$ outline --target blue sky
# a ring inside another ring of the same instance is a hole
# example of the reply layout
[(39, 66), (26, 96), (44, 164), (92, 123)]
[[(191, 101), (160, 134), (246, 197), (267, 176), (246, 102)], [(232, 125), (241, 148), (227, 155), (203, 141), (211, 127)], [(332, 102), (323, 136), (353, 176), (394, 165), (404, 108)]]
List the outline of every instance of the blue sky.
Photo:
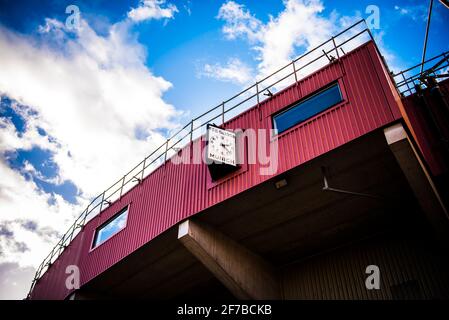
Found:
[[(427, 11), (427, 1), (328, 1), (324, 0), (228, 1), (154, 1), (74, 1), (0, 1), (0, 158), (2, 180), (0, 186), (0, 270), (6, 270), (4, 275), (0, 274), (0, 286), (13, 293), (0, 292), (0, 298), (22, 296), (32, 270), (87, 201), (161, 143), (169, 132), (239, 91), (265, 74), (342, 29), (348, 22), (368, 17), (367, 5), (377, 5), (380, 15), (380, 28), (372, 30), (391, 68), (396, 71), (420, 62)], [(427, 57), (449, 50), (448, 32), (449, 11), (435, 0)], [(77, 31), (67, 30), (65, 9), (71, 3), (79, 7), (82, 26)], [(29, 229), (30, 222), (37, 227)]]
[[(206, 77), (198, 77), (198, 66), (204, 63), (223, 62), (231, 56), (235, 56), (249, 64), (254, 64), (255, 54), (245, 41), (230, 41), (225, 38), (221, 30), (224, 24), (217, 16), (223, 1), (171, 1), (178, 9), (173, 19), (145, 21), (132, 28), (138, 34), (138, 39), (148, 50), (146, 64), (154, 73), (163, 77), (172, 83), (174, 88), (166, 93), (164, 98), (181, 110), (187, 110), (195, 114), (233, 94), (242, 87), (238, 84), (211, 81)], [(382, 34), (382, 38), (386, 48), (397, 57), (397, 65), (405, 67), (418, 62), (421, 58), (427, 6), (427, 1), (357, 1), (323, 1), (324, 10), (319, 14), (327, 18), (334, 10), (343, 16), (357, 16), (366, 17), (365, 8), (372, 3), (380, 8), (381, 28), (377, 32)], [(33, 33), (45, 18), (51, 17), (64, 21), (67, 16), (64, 12), (67, 5), (74, 3), (79, 6), (83, 16), (98, 33), (107, 33), (107, 25), (123, 20), (130, 8), (138, 6), (139, 1), (69, 1), (44, 1), (37, 6), (34, 1), (21, 1), (17, 4), (10, 1), (2, 2), (0, 13), (0, 22), (6, 27), (25, 33)], [(429, 39), (428, 56), (433, 56), (448, 48), (449, 36), (444, 30), (449, 14), (437, 0), (435, 4)], [(240, 2), (265, 24), (269, 19), (270, 15), (275, 16), (285, 8), (283, 1), (248, 1)]]

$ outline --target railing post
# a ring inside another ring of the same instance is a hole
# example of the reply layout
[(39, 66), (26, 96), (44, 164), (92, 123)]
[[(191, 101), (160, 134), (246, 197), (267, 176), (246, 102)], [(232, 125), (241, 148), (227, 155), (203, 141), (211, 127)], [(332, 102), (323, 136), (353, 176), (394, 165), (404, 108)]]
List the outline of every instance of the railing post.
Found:
[(36, 272), (35, 279), (39, 279), (41, 277), (41, 273), (44, 265), (45, 259), (39, 266)]
[(59, 248), (57, 255), (59, 257), (63, 248), (64, 248), (64, 241), (66, 234), (64, 234), (60, 241)]
[(257, 108), (259, 115), (259, 121), (263, 120), (262, 119), (262, 116), (260, 108), (259, 90), (258, 86), (258, 83), (257, 80), (255, 85), (256, 87), (257, 103)]
[(50, 254), (49, 261), (46, 263), (50, 266), (52, 264), (52, 260), (54, 255), (54, 246)]
[(225, 121), (224, 120), (225, 108), (225, 104), (226, 103), (222, 102), (222, 124), (223, 126)]
[(55, 253), (56, 258), (60, 256), (59, 255), (61, 248), (60, 241), (59, 243), (58, 241), (57, 246), (58, 247)]
[(86, 220), (87, 216), (89, 213), (89, 207), (91, 206), (92, 202), (92, 200), (88, 205), (85, 210), (85, 214), (84, 215), (82, 224), (84, 224), (84, 223)]
[(123, 191), (123, 189), (125, 181), (126, 175), (124, 175), (122, 179), (122, 183), (120, 189), (120, 194), (119, 199), (121, 199)]
[(90, 213), (88, 209), (89, 209), (90, 203), (86, 209), (84, 216), (82, 220), (81, 226), (81, 230), (83, 228), (85, 223), (87, 219), (88, 214)]
[(169, 140), (171, 139), (167, 139), (166, 141), (166, 145), (164, 157), (164, 167), (167, 159), (167, 157), (168, 148)]
[(72, 241), (76, 226), (76, 220), (75, 222), (72, 226), (71, 230), (72, 230), (70, 234), (69, 241), (69, 246), (71, 242)]
[(332, 41), (337, 55), (338, 60), (340, 57), (337, 46), (336, 47), (335, 37), (332, 37)]
[(143, 161), (143, 165), (142, 169), (141, 180), (143, 181), (144, 176), (144, 172), (147, 158), (146, 156)]
[(190, 128), (190, 158), (191, 160), (193, 157), (193, 137), (194, 125), (194, 121), (192, 118)]
[(407, 91), (411, 92), (409, 93), (412, 94), (412, 92), (407, 81), (406, 80), (404, 73), (402, 73), (402, 75), (404, 82), (406, 85), (408, 89)]
[(295, 64), (295, 60), (292, 60), (293, 71), (294, 71), (295, 84), (299, 83), (298, 82), (296, 70)]
[(371, 40), (374, 42), (375, 42), (374, 37), (371, 31), (366, 23), (366, 20), (365, 23), (366, 29), (369, 35)]
[(105, 192), (103, 192), (102, 195), (100, 206), (99, 214), (101, 214), (104, 200)]
[(258, 82), (256, 81), (255, 85), (256, 89), (257, 101), (258, 108), (259, 106), (259, 102), (260, 104), (259, 97)]

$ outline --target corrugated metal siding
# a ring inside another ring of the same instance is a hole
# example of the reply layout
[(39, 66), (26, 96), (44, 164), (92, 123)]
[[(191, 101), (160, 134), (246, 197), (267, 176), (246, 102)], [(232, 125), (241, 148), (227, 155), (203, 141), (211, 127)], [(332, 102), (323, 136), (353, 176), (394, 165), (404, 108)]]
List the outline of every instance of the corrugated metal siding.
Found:
[[(59, 259), (62, 266), (75, 262), (80, 266), (82, 284), (87, 282), (140, 247), (180, 221), (213, 205), (229, 198), (270, 178), (259, 174), (259, 164), (249, 164), (247, 171), (236, 175), (211, 188), (206, 187), (209, 176), (207, 166), (203, 164), (176, 165), (168, 162), (150, 175), (139, 185), (124, 195), (120, 201), (113, 204), (100, 215), (91, 220), (85, 227), (81, 235), (76, 238), (71, 250), (67, 250)], [(228, 121), (225, 126), (232, 129), (259, 128), (272, 129), (271, 115), (309, 94), (334, 81), (339, 81), (346, 99), (345, 103), (333, 107), (293, 128), (279, 136), (279, 165), (278, 174), (297, 166), (394, 120), (393, 114), (397, 108), (391, 93), (383, 88), (380, 80), (384, 75), (379, 70), (380, 61), (374, 62), (378, 59), (373, 42), (369, 42), (344, 56), (340, 62), (331, 64), (260, 104), (259, 108), (253, 108)], [(94, 230), (127, 204), (131, 205), (129, 210), (127, 227), (118, 234), (91, 252), (90, 249)], [(65, 273), (54, 267), (38, 282), (32, 295), (33, 298), (64, 298), (71, 292), (64, 287)]]
[(79, 266), (79, 258), (83, 252), (82, 245), (84, 238), (84, 232), (81, 232), (74, 238), (69, 247), (67, 247), (61, 255), (39, 281), (33, 291), (33, 298), (46, 299), (62, 299), (70, 291), (65, 288), (65, 282), (68, 275), (65, 273), (67, 266), (72, 265)]
[[(445, 165), (438, 134), (433, 131), (432, 130), (429, 124), (430, 119), (426, 120), (426, 115), (424, 114), (426, 106), (421, 103), (416, 95), (410, 95), (402, 99), (404, 110), (408, 118), (409, 125), (415, 134), (415, 139), (421, 152), (433, 175), (436, 176), (440, 175), (448, 171), (447, 165)], [(430, 96), (428, 91), (424, 91), (424, 97), (429, 106), (436, 115), (436, 121), (440, 120), (444, 118), (439, 107), (435, 105), (434, 101)], [(449, 97), (449, 80), (440, 83), (441, 90), (446, 97)], [(440, 126), (446, 136), (449, 136), (449, 128), (443, 121)]]
[[(386, 237), (376, 239), (341, 249), (334, 252), (311, 258), (283, 270), (282, 286), (285, 299), (393, 299), (401, 297), (394, 293), (396, 286), (396, 291), (402, 291), (403, 295), (417, 299), (440, 299), (449, 297), (449, 279), (447, 271), (442, 269), (442, 258), (432, 251), (431, 246), (427, 246), (421, 241), (411, 241), (404, 238), (395, 238)], [(380, 290), (366, 290), (365, 281), (368, 276), (365, 272), (368, 265), (378, 265), (380, 272)], [(411, 281), (417, 284), (416, 291), (406, 285)], [(448, 261), (443, 261), (446, 266)]]

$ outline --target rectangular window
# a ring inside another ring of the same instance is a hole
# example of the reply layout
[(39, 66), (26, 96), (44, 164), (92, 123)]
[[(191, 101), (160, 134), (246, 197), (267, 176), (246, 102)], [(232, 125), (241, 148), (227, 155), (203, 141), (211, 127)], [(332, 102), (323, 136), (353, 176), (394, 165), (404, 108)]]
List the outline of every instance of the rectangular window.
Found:
[(101, 244), (110, 238), (121, 230), (126, 226), (127, 217), (128, 213), (128, 206), (127, 206), (112, 218), (100, 227), (96, 229), (93, 244), (93, 248), (94, 248)]
[(342, 94), (338, 83), (336, 83), (322, 90), (303, 100), (291, 107), (273, 116), (274, 129), (277, 129), (277, 134), (281, 133), (311, 117), (335, 105), (343, 100)]

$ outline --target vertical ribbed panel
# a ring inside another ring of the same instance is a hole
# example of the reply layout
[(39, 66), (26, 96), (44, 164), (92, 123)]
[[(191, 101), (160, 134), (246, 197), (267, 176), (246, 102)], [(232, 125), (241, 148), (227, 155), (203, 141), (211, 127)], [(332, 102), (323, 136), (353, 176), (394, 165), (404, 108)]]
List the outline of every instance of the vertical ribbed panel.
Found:
[[(285, 299), (394, 299), (407, 297), (417, 299), (441, 299), (449, 296), (449, 278), (447, 272), (441, 268), (441, 258), (432, 249), (432, 245), (408, 240), (404, 238), (398, 239), (385, 237), (376, 239), (329, 253), (310, 258), (302, 262), (290, 266), (283, 271), (283, 291)], [(365, 268), (370, 265), (375, 265), (379, 267), (380, 275), (380, 290), (367, 290), (365, 283), (367, 276)]]
[[(444, 114), (444, 107), (440, 106), (431, 95), (427, 89), (423, 93), (423, 100), (415, 95), (410, 95), (402, 99), (402, 105), (407, 116), (409, 125), (415, 134), (417, 144), (425, 160), (429, 167), (431, 172), (434, 176), (438, 176), (448, 171), (448, 168), (444, 160), (444, 153), (438, 131), (440, 130), (445, 137), (449, 136), (449, 125), (443, 120), (446, 118)], [(449, 102), (449, 79), (438, 84), (441, 92)], [(438, 125), (438, 129), (431, 124), (434, 120)], [(433, 116), (429, 113), (432, 112)]]
[[(186, 164), (178, 165), (168, 162), (152, 173), (138, 185), (122, 196), (121, 200), (114, 203), (87, 224), (71, 245), (37, 284), (32, 294), (32, 298), (64, 298), (71, 292), (65, 288), (65, 269), (57, 265), (65, 266), (74, 262), (80, 267), (82, 284), (87, 282), (166, 230), (182, 220), (224, 200), (267, 180), (270, 176), (259, 175), (259, 164), (249, 164), (247, 170), (209, 188), (207, 183), (210, 178), (206, 164)], [(384, 88), (380, 80), (385, 76), (373, 43), (368, 43), (347, 54), (338, 62), (326, 66), (298, 83), (287, 88), (261, 103), (259, 108), (255, 107), (226, 122), (225, 127), (233, 129), (272, 129), (271, 115), (279, 111), (309, 94), (334, 81), (339, 81), (346, 102), (329, 109), (283, 133), (279, 137), (279, 165), (277, 174), (286, 171), (393, 121), (393, 110), (397, 108), (389, 88)], [(103, 223), (127, 204), (130, 204), (127, 227), (94, 250), (90, 250), (91, 243), (95, 228)]]

